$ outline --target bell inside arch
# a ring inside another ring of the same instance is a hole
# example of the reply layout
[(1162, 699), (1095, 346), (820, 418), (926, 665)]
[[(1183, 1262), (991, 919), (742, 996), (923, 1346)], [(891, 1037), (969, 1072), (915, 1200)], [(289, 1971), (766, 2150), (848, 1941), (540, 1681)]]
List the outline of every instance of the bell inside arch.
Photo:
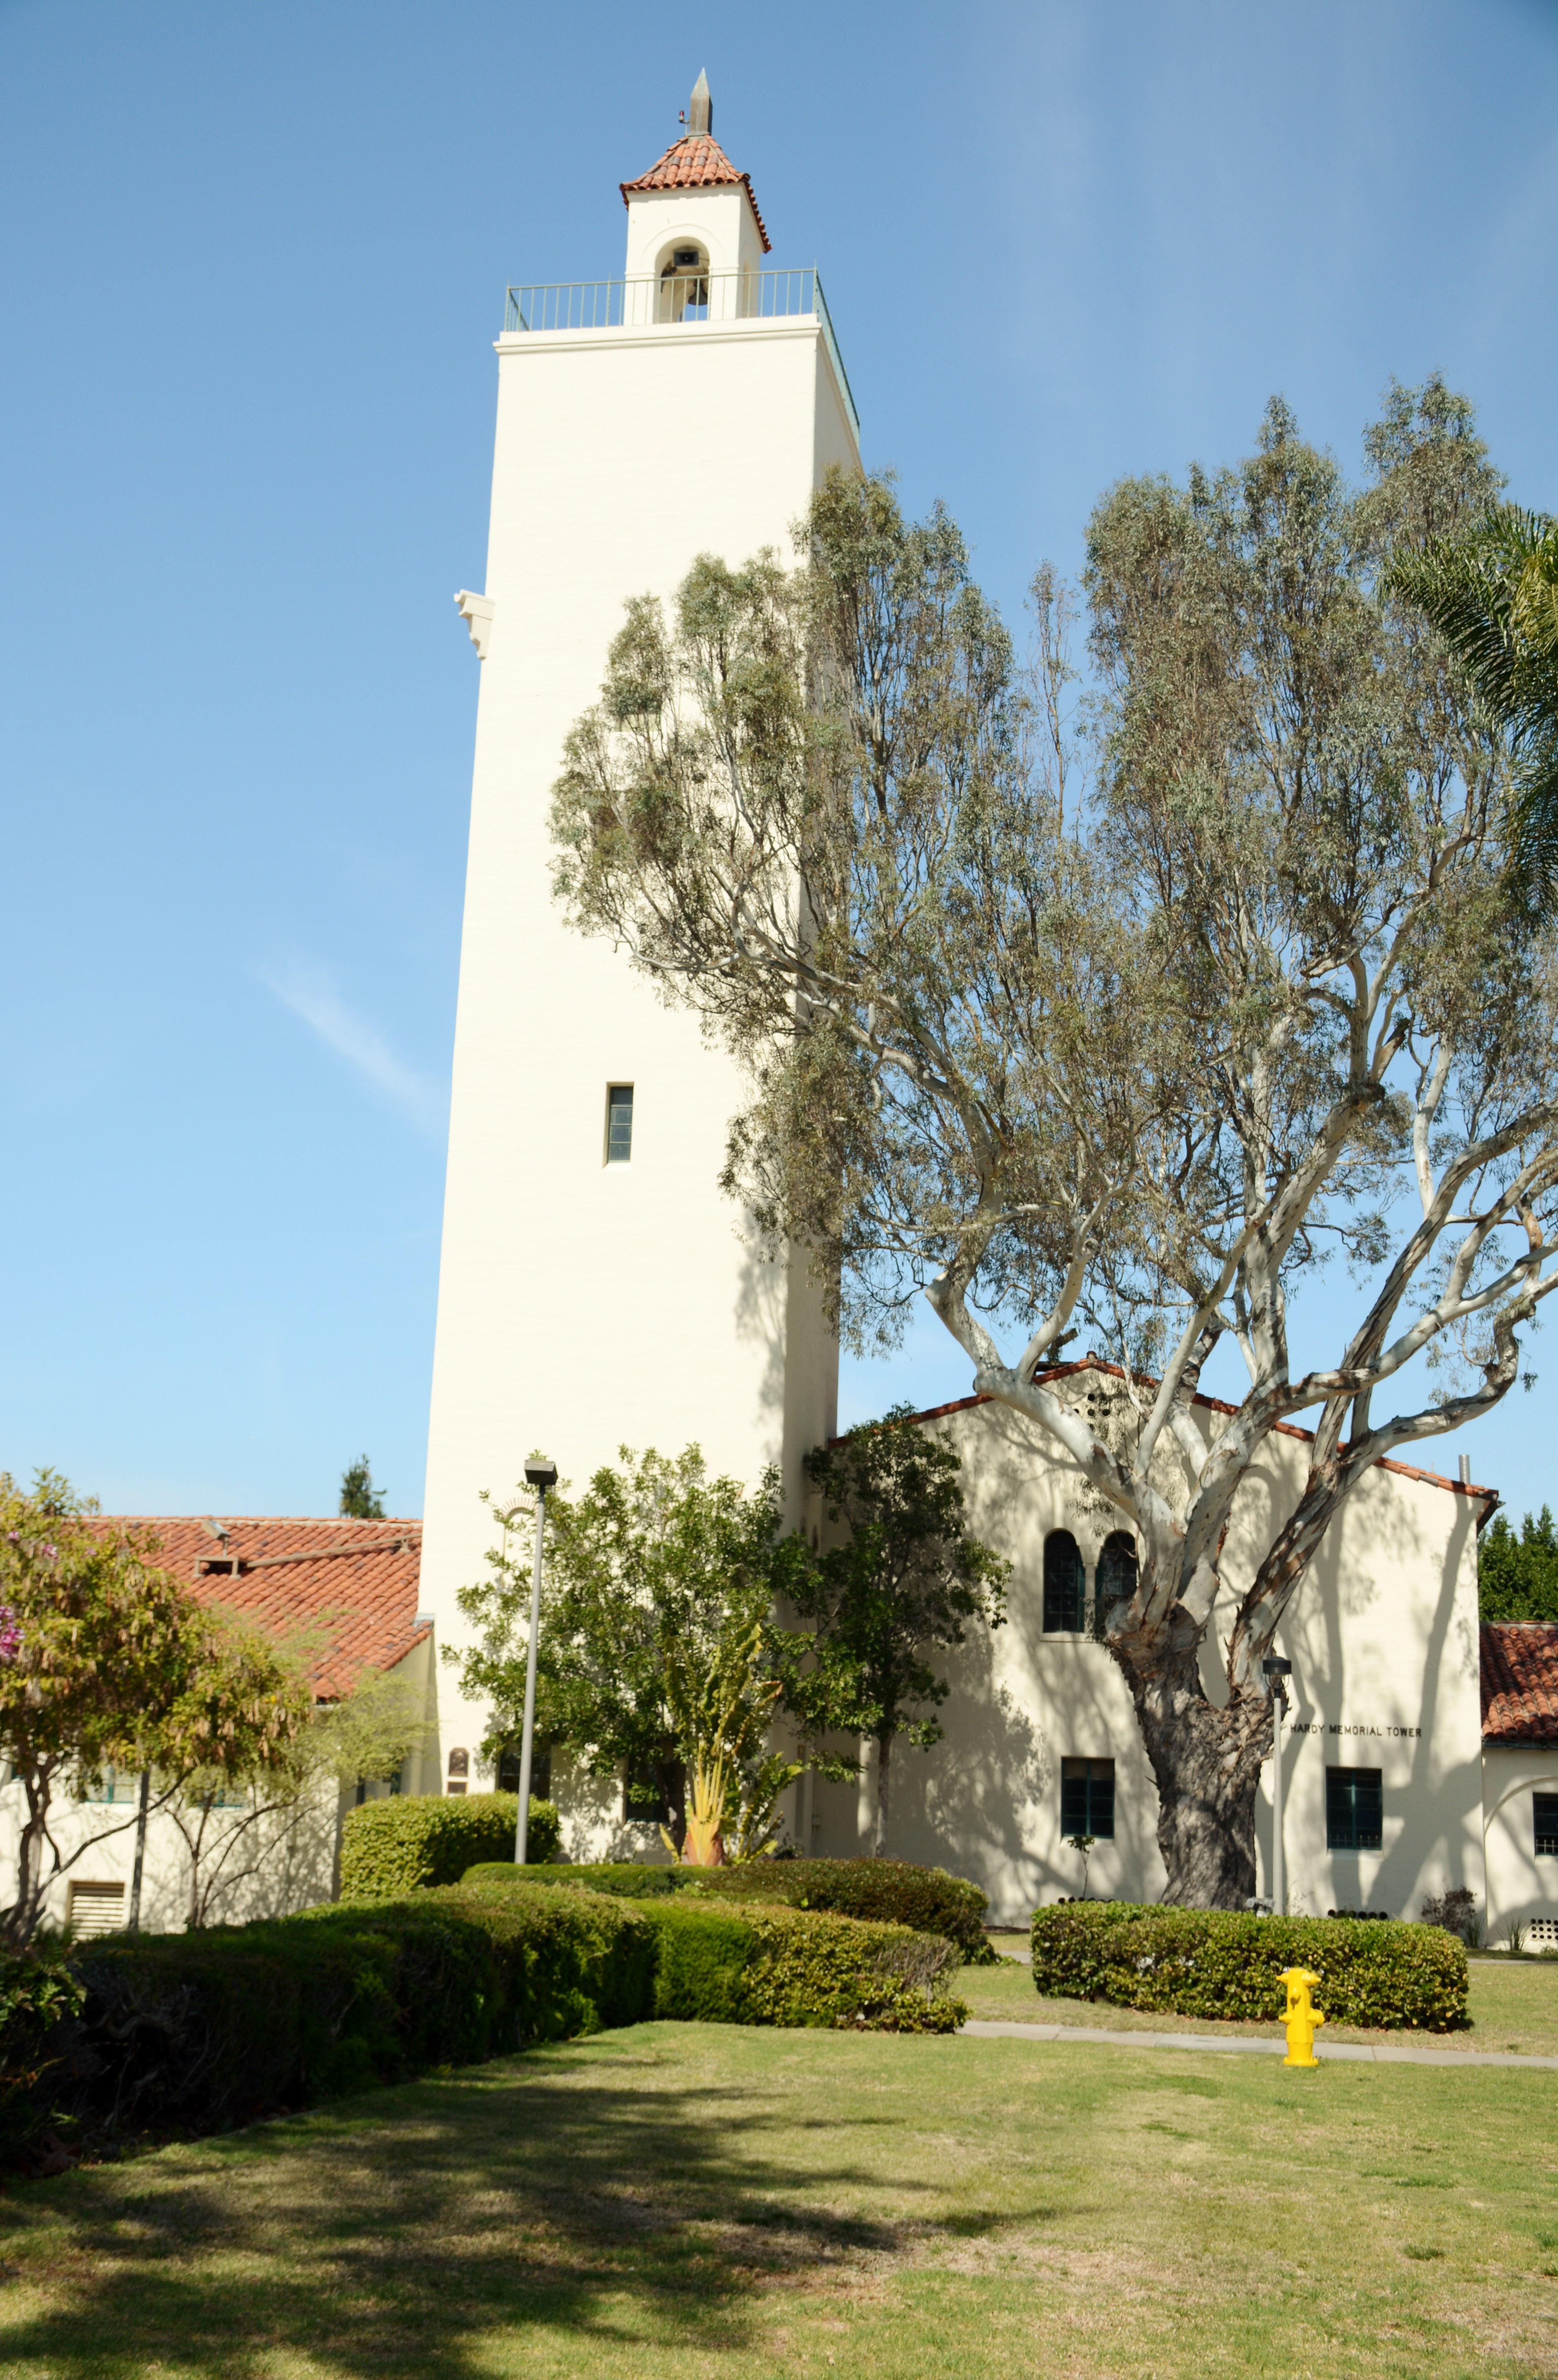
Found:
[(660, 270), (658, 317), (664, 322), (706, 321), (709, 318), (709, 281), (707, 255), (700, 246), (689, 244), (676, 246)]

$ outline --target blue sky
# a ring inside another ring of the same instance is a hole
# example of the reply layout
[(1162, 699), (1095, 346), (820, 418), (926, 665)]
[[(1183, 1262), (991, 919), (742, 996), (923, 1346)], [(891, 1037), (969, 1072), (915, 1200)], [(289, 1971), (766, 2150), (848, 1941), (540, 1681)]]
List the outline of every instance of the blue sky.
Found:
[[(0, 1169), (0, 1468), (54, 1463), (117, 1510), (330, 1512), (344, 1464), (367, 1447), (395, 1512), (420, 1509), (477, 663), (449, 596), (482, 581), (498, 327), (506, 280), (591, 278), (621, 269), (621, 181), (659, 153), (700, 66), (710, 74), (719, 136), (755, 183), (780, 262), (820, 262), (862, 416), (867, 461), (897, 465), (911, 505), (947, 499), (1008, 613), (1041, 556), (1074, 569), (1090, 504), (1120, 474), (1236, 459), (1274, 389), (1350, 466), (1384, 382), (1441, 369), (1469, 395), (1518, 499), (1558, 510), (1558, 7), (1550, 0), (1274, 0), (713, 7), (271, 0), (262, 7), (115, 0), (0, 0), (0, 290), (6, 349), (0, 642), (6, 1161)], [(1475, 1468), (1519, 1509), (1550, 1494), (1558, 1366), (1467, 1439)], [(846, 1415), (962, 1393), (967, 1367), (928, 1324), (894, 1365), (846, 1368)]]

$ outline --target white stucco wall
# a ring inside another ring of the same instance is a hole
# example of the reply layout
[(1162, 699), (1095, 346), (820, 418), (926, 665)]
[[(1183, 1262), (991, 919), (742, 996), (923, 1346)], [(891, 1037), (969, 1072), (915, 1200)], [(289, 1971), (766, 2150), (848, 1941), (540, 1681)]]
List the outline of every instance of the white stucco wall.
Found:
[[(828, 465), (858, 463), (854, 433), (818, 322), (799, 317), (515, 334), (499, 343), (500, 382), (487, 591), (492, 609), (481, 672), (426, 1497), (421, 1597), (447, 1645), (465, 1641), (456, 1591), (480, 1576), (492, 1525), (479, 1491), (512, 1494), (527, 1451), (542, 1446), (577, 1486), (623, 1444), (673, 1451), (697, 1438), (712, 1465), (750, 1482), (774, 1459), (797, 1496), (801, 1453), (833, 1427), (838, 1355), (804, 1266), (764, 1263), (743, 1241), (740, 1217), (717, 1186), (728, 1123), (743, 1093), (736, 1072), (684, 1012), (669, 1012), (618, 953), (570, 932), (550, 900), (548, 808), (568, 727), (594, 698), (628, 596), (672, 590), (700, 551), (740, 562), (766, 544), (790, 553), (788, 533)], [(629, 237), (657, 250), (671, 225), (742, 242), (743, 195), (696, 191), (634, 206)], [(441, 1681), (441, 1751), (479, 1746), (486, 1711), (464, 1705), (448, 1669)], [(603, 1162), (607, 1087), (634, 1087), (633, 1161)]]
[(1507, 1940), (1509, 1925), (1540, 1924), (1543, 1939), (1528, 1947), (1558, 1948), (1558, 1856), (1536, 1853), (1533, 1801), (1535, 1793), (1558, 1794), (1558, 1746), (1534, 1745), (1515, 1748), (1487, 1747), (1483, 1754), (1483, 1776), (1488, 1944), (1494, 1947)]
[[(1463, 1883), (1483, 1898), (1475, 1535), (1479, 1498), (1382, 1468), (1370, 1475), (1330, 1533), (1280, 1632), (1278, 1649), (1294, 1660), (1292, 1719), (1285, 1760), (1288, 1906), (1321, 1914), (1332, 1907), (1370, 1907), (1415, 1917), (1423, 1894)], [(1157, 1800), (1126, 1684), (1105, 1647), (1085, 1637), (1044, 1633), (1043, 1543), (1050, 1528), (1069, 1528), (1081, 1548), (1091, 1587), (1101, 1548), (1118, 1519), (1021, 1416), (994, 1403), (965, 1407), (930, 1424), (959, 1448), (973, 1528), (1014, 1562), (1006, 1626), (975, 1633), (947, 1665), (954, 1690), (941, 1713), (947, 1739), (926, 1754), (899, 1743), (893, 1755), (891, 1853), (946, 1864), (984, 1886), (997, 1922), (1022, 1923), (1034, 1905), (1081, 1889), (1080, 1860), (1060, 1840), (1060, 1762), (1065, 1755), (1114, 1758), (1117, 1838), (1093, 1851), (1089, 1893), (1153, 1900), (1166, 1880), (1155, 1841)], [(1300, 1488), (1307, 1450), (1295, 1436), (1275, 1438), (1237, 1501), (1225, 1555), (1226, 1592), (1218, 1628)], [(1325, 1767), (1375, 1767), (1383, 1772), (1383, 1840), (1379, 1852), (1338, 1853), (1325, 1849)], [(868, 1846), (870, 1790), (815, 1782), (810, 1848), (843, 1856)], [(1264, 1795), (1257, 1827), (1263, 1890), (1270, 1877), (1270, 1804)], [(1081, 1377), (1077, 1395), (1103, 1393), (1101, 1375)], [(1209, 1656), (1204, 1673), (1214, 1690), (1220, 1670)]]

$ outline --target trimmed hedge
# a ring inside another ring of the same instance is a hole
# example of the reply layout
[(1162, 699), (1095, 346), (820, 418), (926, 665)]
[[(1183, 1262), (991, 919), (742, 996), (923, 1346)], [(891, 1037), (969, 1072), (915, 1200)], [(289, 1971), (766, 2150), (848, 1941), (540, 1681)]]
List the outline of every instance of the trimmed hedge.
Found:
[(640, 1906), (617, 1896), (508, 1885), (429, 1888), (395, 1902), (340, 1904), (248, 1926), (103, 1940), (69, 1953), (66, 1967), (30, 1958), (6, 1962), (0, 1986), (0, 2154), (12, 2162), (44, 2128), (59, 2127), (91, 2149), (126, 2136), (194, 2137), (429, 2070), (658, 2016), (783, 2025), (843, 2025), (931, 2032), (952, 2031), (967, 2012), (944, 1988), (959, 1960), (952, 1946), (896, 1927), (773, 1907), (713, 1906), (668, 1898)]
[[(527, 1882), (580, 1884), (591, 1889), (642, 1899), (688, 1892), (749, 1902), (767, 1901), (904, 1926), (920, 1935), (937, 1935), (956, 1946), (967, 1966), (998, 1962), (983, 1927), (987, 1899), (977, 1887), (941, 1869), (887, 1860), (765, 1859), (710, 1869), (620, 1863), (526, 1868)], [(518, 1876), (513, 1862), (488, 1861), (481, 1864), (480, 1876)]]
[(1439, 1928), (1400, 1921), (1370, 1924), (1128, 1904), (1072, 1902), (1035, 1910), (1032, 1929), (1033, 1981), (1040, 1995), (1103, 2000), (1137, 2010), (1233, 2020), (1273, 2020), (1284, 2014), (1285, 1990), (1276, 1978), (1285, 1967), (1302, 1964), (1321, 1977), (1313, 2000), (1331, 2022), (1360, 2027), (1447, 2032), (1469, 2025), (1465, 1944)]
[(0, 1952), (0, 2155), (10, 2158), (23, 2151), (51, 2124), (53, 2090), (64, 2039), (79, 2015), (85, 1994), (81, 1983), (60, 1960), (46, 1953)]
[[(494, 1792), (462, 1796), (396, 1796), (363, 1803), (347, 1814), (342, 1832), (341, 1892), (343, 1900), (393, 1900), (416, 1889), (456, 1885), (472, 1864), (513, 1857), (519, 1802), (515, 1793)], [(555, 1804), (530, 1797), (527, 1845), (539, 1864), (553, 1860), (561, 1841), (561, 1819)]]
[[(955, 1945), (908, 1929), (823, 1912), (734, 1902), (717, 1908), (687, 1896), (664, 1894), (634, 1904), (656, 1929), (658, 1941), (654, 2010), (661, 2018), (791, 2027), (842, 2026), (904, 2032), (950, 2033), (966, 2020), (967, 2007), (945, 1989), (960, 1962)], [(501, 1884), (492, 1888), (495, 1898), (513, 1888)]]
[[(654, 2011), (657, 1932), (633, 1907), (604, 1896), (513, 1892), (500, 1897), (452, 1888), (391, 1904), (337, 1905), (248, 1926), (102, 1941), (70, 1958), (85, 1997), (77, 2020), (58, 2029), (46, 2089), (48, 2120), (70, 2122), (90, 2144), (127, 2134), (196, 2136), (424, 2071), (641, 2020)], [(12, 2078), (17, 2048), (9, 2025), (0, 2036), (0, 2072)], [(13, 2155), (25, 2141), (19, 2105), (7, 2128)], [(21, 2099), (36, 2116), (41, 2097), (23, 2089)]]

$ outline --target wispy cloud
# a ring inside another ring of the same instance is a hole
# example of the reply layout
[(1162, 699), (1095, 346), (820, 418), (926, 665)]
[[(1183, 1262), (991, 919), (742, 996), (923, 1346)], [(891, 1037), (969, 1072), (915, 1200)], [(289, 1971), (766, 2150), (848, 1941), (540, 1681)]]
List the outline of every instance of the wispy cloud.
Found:
[(328, 1046), (421, 1133), (435, 1140), (442, 1138), (447, 1123), (448, 1092), (441, 1083), (402, 1062), (375, 1024), (352, 1011), (326, 968), (298, 964), (264, 972), (263, 978), (271, 991)]

